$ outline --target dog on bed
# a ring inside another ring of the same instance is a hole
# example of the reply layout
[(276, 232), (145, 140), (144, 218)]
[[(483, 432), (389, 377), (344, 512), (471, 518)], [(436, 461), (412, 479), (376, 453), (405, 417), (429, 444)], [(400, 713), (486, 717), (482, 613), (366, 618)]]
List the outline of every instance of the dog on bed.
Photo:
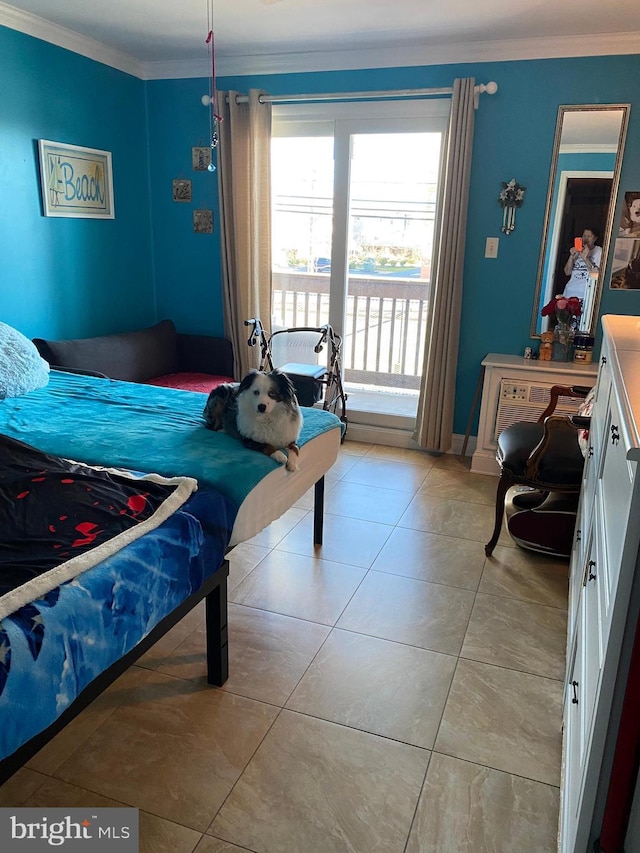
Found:
[(253, 370), (239, 383), (225, 383), (212, 390), (205, 405), (204, 416), (207, 428), (214, 430), (220, 430), (242, 441), (245, 446), (261, 451), (280, 463), (286, 463), (286, 468), (291, 471), (297, 470), (299, 450), (298, 441), (303, 421), (293, 385), (287, 375), (277, 370), (266, 373)]

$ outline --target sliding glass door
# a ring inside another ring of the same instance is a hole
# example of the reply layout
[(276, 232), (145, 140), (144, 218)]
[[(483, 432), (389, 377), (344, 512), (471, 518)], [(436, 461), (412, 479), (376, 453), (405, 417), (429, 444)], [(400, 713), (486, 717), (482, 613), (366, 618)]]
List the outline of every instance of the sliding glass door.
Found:
[(272, 143), (272, 199), (274, 326), (315, 326), (329, 321), (344, 338), (343, 363), (351, 418), (394, 424), (399, 418), (409, 423), (415, 416), (421, 368), (439, 192), (440, 161), (449, 101), (408, 103), (336, 104), (274, 107), (274, 131)]

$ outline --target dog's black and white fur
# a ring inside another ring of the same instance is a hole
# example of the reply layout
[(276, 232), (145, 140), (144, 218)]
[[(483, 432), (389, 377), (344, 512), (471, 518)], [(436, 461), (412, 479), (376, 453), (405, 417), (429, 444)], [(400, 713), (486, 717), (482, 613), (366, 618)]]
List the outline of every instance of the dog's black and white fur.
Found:
[(205, 405), (204, 416), (207, 428), (214, 430), (220, 430), (241, 440), (246, 446), (260, 451), (281, 463), (286, 463), (286, 468), (291, 471), (297, 470), (299, 450), (298, 441), (303, 421), (293, 385), (287, 375), (277, 370), (267, 373), (253, 370), (239, 383), (225, 383), (212, 390)]

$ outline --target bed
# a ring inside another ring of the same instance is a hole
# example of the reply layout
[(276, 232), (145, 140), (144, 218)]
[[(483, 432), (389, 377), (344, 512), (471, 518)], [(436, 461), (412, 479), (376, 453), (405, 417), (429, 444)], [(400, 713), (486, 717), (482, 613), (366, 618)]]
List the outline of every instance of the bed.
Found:
[[(0, 655), (10, 650), (10, 668), (0, 698), (0, 781), (4, 780), (202, 598), (206, 598), (208, 681), (220, 685), (227, 677), (226, 619), (227, 552), (232, 546), (253, 536), (285, 511), (313, 485), (316, 493), (314, 541), (321, 542), (323, 476), (337, 458), (342, 432), (341, 422), (328, 412), (305, 408), (299, 471), (290, 473), (270, 458), (247, 449), (228, 436), (205, 429), (202, 413), (205, 399), (202, 394), (53, 371), (46, 387), (0, 401), (0, 435), (26, 444), (49, 457), (134, 472), (152, 472), (165, 478), (194, 481), (198, 489), (155, 527), (74, 577), (7, 614), (0, 624)], [(36, 631), (43, 631), (47, 639), (34, 657)], [(20, 713), (36, 696), (38, 713)]]
[[(304, 422), (300, 440), (299, 472), (290, 472), (270, 458), (243, 447), (232, 437), (206, 429), (202, 415), (205, 399), (200, 393), (151, 386), (52, 370), (48, 384), (23, 396), (6, 399), (0, 403), (0, 432), (33, 445), (48, 453), (96, 465), (106, 465), (156, 473), (169, 477), (183, 475), (194, 477), (202, 488), (212, 488), (226, 496), (237, 510), (230, 546), (250, 538), (278, 517), (317, 482), (321, 493), (321, 479), (337, 457), (344, 426), (337, 417), (320, 409), (304, 408)], [(317, 494), (315, 540), (320, 545), (322, 505), (321, 495)]]

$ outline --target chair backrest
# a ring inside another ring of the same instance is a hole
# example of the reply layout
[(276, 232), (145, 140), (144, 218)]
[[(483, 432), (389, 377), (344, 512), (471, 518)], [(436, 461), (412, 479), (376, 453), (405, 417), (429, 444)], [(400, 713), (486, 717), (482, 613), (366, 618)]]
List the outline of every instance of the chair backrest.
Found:
[(276, 328), (272, 334), (270, 345), (274, 367), (280, 367), (286, 363), (313, 364), (327, 364), (327, 346), (324, 344), (321, 353), (316, 353), (315, 349), (320, 339), (321, 333), (314, 331), (305, 331), (280, 329)]

